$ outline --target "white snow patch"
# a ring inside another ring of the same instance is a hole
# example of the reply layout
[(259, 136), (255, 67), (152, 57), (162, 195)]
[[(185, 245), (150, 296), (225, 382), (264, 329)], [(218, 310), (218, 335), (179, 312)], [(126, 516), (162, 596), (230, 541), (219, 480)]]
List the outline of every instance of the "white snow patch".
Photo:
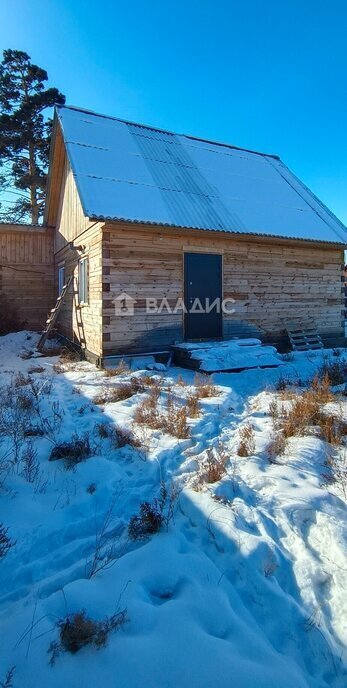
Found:
[[(341, 688), (346, 685), (347, 608), (346, 503), (337, 488), (324, 486), (326, 447), (316, 436), (291, 439), (280, 464), (269, 464), (264, 450), (272, 429), (268, 409), (279, 377), (309, 380), (330, 351), (295, 355), (280, 368), (247, 370), (237, 374), (221, 373), (213, 378), (221, 394), (200, 402), (204, 415), (189, 422), (192, 437), (182, 441), (162, 433), (137, 428), (146, 448), (145, 455), (130, 446), (115, 449), (109, 439), (101, 439), (94, 427), (103, 423), (131, 428), (134, 410), (142, 395), (101, 408), (92, 404), (93, 397), (105, 386), (113, 386), (129, 379), (129, 374), (110, 379), (87, 363), (68, 363), (61, 375), (52, 367), (57, 358), (21, 359), (20, 353), (34, 348), (37, 336), (24, 332), (0, 338), (0, 384), (8, 384), (16, 371), (27, 375), (35, 365), (45, 370), (29, 373), (40, 385), (42, 414), (49, 419), (58, 404), (64, 418), (55, 440), (61, 442), (89, 432), (96, 453), (69, 472), (60, 462), (47, 461), (54, 441), (48, 437), (28, 438), (38, 452), (42, 490), (23, 479), (20, 460), (4, 477), (0, 497), (0, 517), (16, 544), (0, 563), (0, 682), (11, 665), (16, 665), (13, 686), (30, 688), (93, 685), (105, 688), (159, 688), (225, 687), (250, 688)], [(129, 621), (120, 632), (110, 635), (105, 649), (86, 647), (75, 655), (63, 653), (51, 668), (47, 648), (58, 636), (57, 621), (82, 608), (94, 619), (101, 619), (126, 606)], [(177, 482), (182, 488), (173, 519), (160, 533), (136, 543), (127, 541), (127, 524), (143, 500), (151, 501), (159, 494), (160, 480)], [(191, 487), (191, 479), (208, 449), (221, 441), (231, 456), (223, 480), (196, 493)], [(88, 579), (88, 564), (95, 550), (95, 535), (117, 494), (106, 536), (120, 554), (114, 564)], [(192, 390), (193, 372), (172, 368), (154, 375), (172, 389), (177, 404)], [(255, 455), (241, 458), (236, 453), (239, 429), (245, 422), (253, 425), (256, 443)], [(0, 437), (0, 458), (8, 451), (8, 439)], [(51, 392), (46, 392), (45, 379), (52, 381)], [(180, 386), (178, 377), (182, 376), (188, 387)]]

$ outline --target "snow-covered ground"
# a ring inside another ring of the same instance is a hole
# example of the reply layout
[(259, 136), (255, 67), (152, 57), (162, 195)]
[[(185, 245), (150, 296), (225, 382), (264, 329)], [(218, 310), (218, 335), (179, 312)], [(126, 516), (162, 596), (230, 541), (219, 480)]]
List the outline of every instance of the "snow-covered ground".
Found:
[[(15, 544), (0, 562), (0, 685), (13, 665), (12, 688), (79, 688), (90, 685), (105, 688), (290, 688), (346, 686), (347, 607), (346, 502), (338, 484), (326, 485), (328, 446), (313, 435), (290, 439), (285, 452), (277, 463), (269, 463), (265, 449), (273, 432), (269, 406), (277, 394), (274, 386), (280, 378), (310, 380), (326, 355), (333, 358), (333, 351), (290, 355), (280, 368), (216, 374), (213, 378), (218, 394), (200, 401), (203, 414), (189, 421), (190, 437), (183, 439), (133, 424), (133, 413), (145, 394), (105, 405), (93, 405), (94, 396), (129, 379), (129, 374), (109, 378), (86, 362), (66, 363), (54, 370), (58, 357), (22, 358), (23, 350), (34, 348), (36, 336), (23, 332), (0, 338), (0, 386), (5, 387), (19, 371), (33, 379), (46, 436), (27, 437), (18, 449), (18, 462), (8, 466), (9, 437), (0, 436), (0, 460), (6, 468), (0, 475), (0, 520)], [(126, 608), (127, 622), (116, 632), (111, 632), (104, 648), (85, 647), (75, 654), (62, 652), (51, 667), (49, 646), (59, 639), (59, 621), (81, 610), (97, 621)], [(158, 497), (163, 483), (179, 492), (172, 518), (160, 532), (142, 540), (128, 540), (128, 522), (142, 503)], [(68, 471), (63, 461), (47, 461), (56, 442), (70, 441), (75, 432), (81, 437), (88, 433), (93, 455)], [(225, 474), (218, 483), (195, 485), (208, 449), (220, 444), (228, 454)], [(177, 405), (193, 388), (193, 373), (175, 368), (149, 374), (163, 377), (163, 400), (169, 387)], [(142, 446), (115, 448), (107, 437), (102, 438), (96, 426), (113, 424), (133, 430)], [(23, 474), (23, 453), (29, 444), (36, 450), (40, 468), (32, 483)], [(255, 448), (250, 457), (237, 455), (241, 428), (251, 423), (255, 436)], [(101, 570), (89, 577), (93, 560)], [(343, 396), (339, 397), (339, 410), (346, 413)], [(111, 560), (103, 567), (102, 556), (108, 553)], [(97, 538), (103, 542), (95, 560)], [(142, 377), (141, 369), (130, 375)]]

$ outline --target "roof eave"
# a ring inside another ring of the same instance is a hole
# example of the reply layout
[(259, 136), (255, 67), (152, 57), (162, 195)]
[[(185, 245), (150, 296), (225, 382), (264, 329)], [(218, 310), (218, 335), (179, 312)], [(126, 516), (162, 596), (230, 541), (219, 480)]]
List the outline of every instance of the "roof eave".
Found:
[(46, 197), (44, 214), (43, 221), (44, 226), (46, 226), (48, 220), (50, 200), (51, 195), (52, 179), (53, 162), (55, 145), (58, 125), (57, 106), (55, 106), (55, 110), (54, 114), (51, 139), (49, 157), (49, 163), (47, 179), (46, 186)]
[(262, 238), (276, 240), (279, 242), (285, 242), (289, 241), (310, 244), (326, 245), (338, 248), (342, 250), (347, 248), (347, 242), (335, 242), (327, 240), (289, 236), (280, 236), (266, 233), (248, 232), (243, 232), (235, 230), (230, 230), (218, 228), (215, 229), (199, 227), (194, 227), (183, 225), (175, 225), (168, 223), (162, 223), (145, 220), (131, 219), (91, 214), (87, 213), (90, 221), (124, 223), (139, 225), (147, 225), (160, 228), (194, 231), (198, 231), (218, 233), (234, 236), (241, 238)]

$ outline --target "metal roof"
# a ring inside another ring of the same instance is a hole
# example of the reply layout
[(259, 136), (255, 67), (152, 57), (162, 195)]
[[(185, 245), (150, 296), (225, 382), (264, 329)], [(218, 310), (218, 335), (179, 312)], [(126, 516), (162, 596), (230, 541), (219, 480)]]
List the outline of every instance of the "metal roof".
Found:
[(347, 244), (347, 232), (344, 226), (289, 170), (280, 159), (274, 156), (157, 129), (71, 107), (57, 107), (57, 116), (61, 126), (69, 159), (85, 214), (92, 218), (118, 220), (247, 234), (253, 234)]

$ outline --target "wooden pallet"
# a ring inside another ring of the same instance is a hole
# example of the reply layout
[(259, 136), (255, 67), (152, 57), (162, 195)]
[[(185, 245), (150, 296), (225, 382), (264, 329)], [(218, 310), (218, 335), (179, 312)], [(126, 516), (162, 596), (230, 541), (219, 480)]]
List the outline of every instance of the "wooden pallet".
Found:
[(291, 345), (293, 350), (298, 351), (315, 350), (324, 348), (324, 346), (314, 321), (309, 321), (307, 322), (291, 322), (287, 324), (287, 331)]
[(64, 302), (73, 278), (74, 277), (70, 276), (67, 281), (63, 288), (61, 293), (57, 299), (56, 303), (53, 309), (51, 309), (50, 314), (46, 322), (46, 325), (42, 333), (37, 346), (38, 351), (42, 351), (45, 343), (50, 333), (57, 318), (59, 312)]

